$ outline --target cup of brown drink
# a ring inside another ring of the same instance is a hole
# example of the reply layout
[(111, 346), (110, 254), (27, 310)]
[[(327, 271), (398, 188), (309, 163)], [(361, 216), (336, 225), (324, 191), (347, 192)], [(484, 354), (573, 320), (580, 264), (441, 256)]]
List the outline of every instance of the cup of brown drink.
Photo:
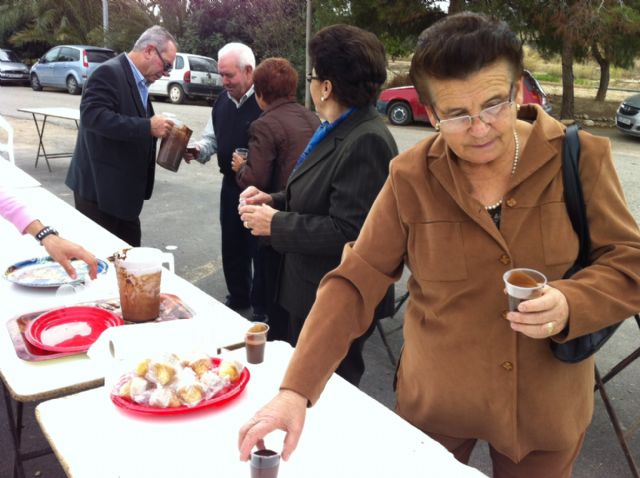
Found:
[(165, 253), (157, 249), (145, 247), (138, 247), (121, 250), (114, 255), (114, 259), (118, 285), (122, 315), (125, 321), (134, 322), (145, 322), (153, 320), (159, 317), (161, 276), (163, 263), (167, 262), (172, 270), (173, 254)]
[(517, 311), (518, 305), (522, 302), (539, 296), (541, 289), (547, 284), (547, 278), (540, 272), (533, 269), (523, 268), (517, 268), (504, 272), (503, 279), (508, 296), (509, 311)]
[(263, 362), (267, 338), (267, 334), (269, 327), (266, 323), (260, 322), (253, 322), (251, 326), (245, 335), (245, 345), (247, 358), (247, 362), (253, 364), (258, 364)]
[(277, 478), (280, 460), (280, 456), (276, 451), (265, 449), (253, 451), (251, 454), (250, 462), (251, 472), (251, 478)]

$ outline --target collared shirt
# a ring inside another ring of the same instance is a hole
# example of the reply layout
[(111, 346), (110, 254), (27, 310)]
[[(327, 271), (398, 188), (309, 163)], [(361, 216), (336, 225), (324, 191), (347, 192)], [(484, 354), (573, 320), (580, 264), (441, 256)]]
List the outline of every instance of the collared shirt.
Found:
[[(200, 152), (197, 160), (203, 164), (207, 162), (213, 154), (217, 153), (217, 148), (218, 146), (212, 121), (212, 116), (210, 115), (206, 126), (202, 134), (201, 138), (197, 143), (200, 147)], [(235, 104), (236, 108), (240, 108), (254, 93), (254, 87), (253, 84), (239, 100), (234, 99), (227, 91), (226, 93), (231, 101)]]
[(147, 104), (149, 92), (148, 85), (147, 81), (139, 70), (136, 66), (130, 59), (128, 55), (125, 55), (131, 66), (133, 75), (141, 98), (144, 109), (147, 111)]

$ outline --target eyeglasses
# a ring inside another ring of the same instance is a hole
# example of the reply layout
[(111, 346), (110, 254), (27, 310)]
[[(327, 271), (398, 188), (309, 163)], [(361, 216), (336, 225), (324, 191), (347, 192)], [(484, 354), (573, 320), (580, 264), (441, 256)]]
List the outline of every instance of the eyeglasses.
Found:
[(310, 74), (306, 75), (306, 81), (309, 83), (311, 83), (312, 80), (320, 80), (320, 77), (312, 75), (313, 74)]
[(163, 72), (169, 73), (173, 70), (173, 66), (172, 63), (168, 62), (163, 58), (156, 46), (153, 47), (158, 56), (163, 64)]
[(475, 115), (463, 115), (452, 118), (444, 119), (439, 118), (435, 109), (435, 103), (433, 106), (433, 112), (438, 122), (435, 126), (436, 131), (443, 131), (452, 133), (456, 133), (466, 131), (472, 127), (474, 119), (478, 118), (485, 124), (490, 125), (502, 118), (513, 104), (514, 98), (514, 85), (512, 85), (509, 96), (509, 100), (497, 104), (484, 109)]

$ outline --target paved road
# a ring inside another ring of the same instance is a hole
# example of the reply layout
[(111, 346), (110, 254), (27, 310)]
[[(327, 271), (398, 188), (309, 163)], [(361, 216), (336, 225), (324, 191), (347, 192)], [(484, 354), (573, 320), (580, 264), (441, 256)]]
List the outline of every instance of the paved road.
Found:
[[(217, 299), (223, 299), (226, 292), (222, 275), (219, 246), (220, 242), (217, 214), (219, 198), (220, 176), (214, 163), (181, 165), (179, 172), (174, 173), (158, 168), (156, 187), (153, 198), (146, 203), (141, 218), (143, 226), (143, 245), (164, 248), (169, 245), (175, 245), (176, 267), (178, 273)], [(20, 107), (79, 106), (79, 97), (53, 91), (35, 92), (28, 88), (14, 87), (0, 87), (0, 114), (6, 117), (16, 130), (16, 161), (19, 166), (39, 179), (45, 187), (71, 204), (72, 196), (63, 182), (70, 159), (52, 159), (53, 172), (49, 173), (44, 165), (34, 168), (37, 138), (31, 115), (15, 111)], [(630, 474), (601, 403), (597, 400), (594, 421), (587, 434), (585, 445), (574, 474), (576, 478), (615, 475), (621, 478)], [(614, 130), (598, 130), (594, 132), (610, 137), (617, 167), (631, 209), (636, 219), (640, 221), (640, 140), (623, 136)], [(374, 334), (366, 346), (367, 371), (362, 383), (363, 390), (389, 407), (393, 407), (393, 393), (391, 389), (393, 370), (378, 335)], [(609, 391), (624, 424), (636, 423), (640, 418), (640, 360), (609, 384)], [(640, 343), (640, 335), (628, 320), (598, 357), (599, 366), (605, 370)], [(174, 105), (160, 102), (153, 105), (156, 111), (174, 113), (194, 130), (194, 137), (198, 138), (212, 109), (205, 104)], [(45, 134), (45, 140), (51, 151), (63, 151), (73, 149), (76, 133), (72, 122), (53, 119)], [(424, 126), (390, 127), (401, 151), (434, 131)], [(49, 456), (27, 464), (27, 477), (39, 470), (42, 477), (62, 478), (64, 474), (54, 458)], [(44, 441), (33, 418), (33, 406), (27, 406), (24, 413), (27, 420), (24, 438), (31, 448)], [(390, 331), (392, 347), (397, 355), (401, 345), (401, 319), (397, 317), (383, 321), (384, 328)], [(0, 460), (0, 477), (9, 476), (8, 438), (6, 431), (0, 437), (0, 446), (4, 451)], [(472, 458), (472, 464), (486, 473), (490, 470), (486, 447), (480, 447)], [(634, 458), (640, 463), (640, 432), (632, 441)], [(0, 429), (5, 430), (6, 415), (0, 411)], [(404, 287), (402, 282), (397, 291), (402, 294)], [(56, 226), (64, 232), (64, 224)]]

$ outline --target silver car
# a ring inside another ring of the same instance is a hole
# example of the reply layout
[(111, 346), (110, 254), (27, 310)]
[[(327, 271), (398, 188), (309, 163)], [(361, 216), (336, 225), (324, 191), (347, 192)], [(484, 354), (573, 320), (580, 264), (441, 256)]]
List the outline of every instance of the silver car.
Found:
[(61, 45), (53, 48), (43, 55), (37, 63), (31, 68), (30, 81), (33, 90), (40, 91), (45, 87), (66, 89), (71, 94), (80, 94), (87, 79), (97, 66), (116, 55), (114, 51), (106, 48), (83, 45)]
[(0, 84), (11, 83), (16, 83), (29, 84), (29, 68), (17, 58), (17, 56), (10, 50), (4, 49), (0, 49)]
[(149, 88), (150, 95), (154, 97), (167, 97), (170, 102), (179, 104), (188, 98), (201, 98), (211, 101), (223, 90), (222, 79), (218, 72), (217, 61), (212, 58), (193, 54), (178, 52), (174, 62), (173, 69), (168, 76), (164, 76), (152, 83)]
[(624, 100), (619, 107), (616, 113), (616, 126), (618, 130), (626, 134), (637, 136), (640, 136), (640, 94), (636, 94)]

